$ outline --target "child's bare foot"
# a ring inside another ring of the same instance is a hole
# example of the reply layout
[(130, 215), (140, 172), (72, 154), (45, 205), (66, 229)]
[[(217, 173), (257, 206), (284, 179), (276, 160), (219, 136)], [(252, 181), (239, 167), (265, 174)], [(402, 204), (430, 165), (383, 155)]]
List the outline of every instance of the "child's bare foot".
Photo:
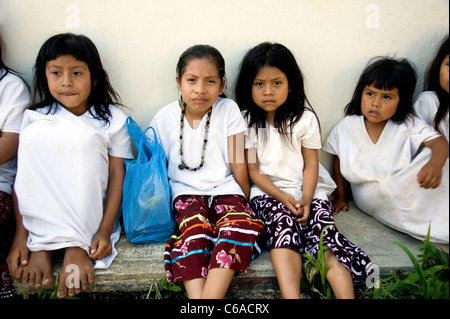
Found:
[(34, 251), (30, 252), (29, 261), (26, 265), (18, 267), (22, 269), (22, 282), (31, 286), (40, 287), (41, 285), (48, 286), (53, 282), (52, 274), (51, 251)]
[(63, 298), (66, 296), (72, 296), (86, 290), (89, 284), (92, 284), (94, 280), (94, 270), (93, 261), (88, 256), (85, 250), (79, 247), (69, 247), (65, 249), (65, 254), (60, 278), (57, 293), (58, 298)]

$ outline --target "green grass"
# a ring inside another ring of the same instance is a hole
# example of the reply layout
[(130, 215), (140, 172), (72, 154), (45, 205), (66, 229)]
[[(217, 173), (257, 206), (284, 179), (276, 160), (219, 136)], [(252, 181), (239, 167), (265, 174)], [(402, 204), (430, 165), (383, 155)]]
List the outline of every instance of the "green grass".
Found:
[[(430, 243), (430, 228), (427, 237), (419, 247), (420, 254), (416, 257), (406, 246), (398, 242), (393, 242), (398, 246), (408, 255), (414, 267), (414, 271), (407, 275), (400, 270), (395, 271), (389, 276), (380, 280), (378, 285), (372, 288), (362, 287), (356, 292), (357, 298), (366, 299), (449, 299), (449, 254)], [(327, 265), (324, 261), (324, 251), (328, 248), (323, 246), (322, 235), (317, 259), (310, 255), (303, 255), (306, 260), (303, 269), (306, 279), (306, 283), (303, 282), (302, 289), (307, 289), (318, 295), (319, 298), (328, 299), (333, 298), (333, 293), (330, 285), (326, 280)]]
[(379, 288), (373, 290), (372, 297), (375, 299), (449, 299), (449, 254), (439, 249), (434, 245), (430, 243), (430, 228), (429, 228), (427, 237), (424, 242), (420, 245), (419, 249), (422, 253), (416, 257), (402, 244), (398, 242), (393, 242), (397, 245), (407, 254), (414, 266), (415, 271), (408, 275), (403, 274), (401, 271), (397, 271), (387, 278), (381, 280), (381, 284)]

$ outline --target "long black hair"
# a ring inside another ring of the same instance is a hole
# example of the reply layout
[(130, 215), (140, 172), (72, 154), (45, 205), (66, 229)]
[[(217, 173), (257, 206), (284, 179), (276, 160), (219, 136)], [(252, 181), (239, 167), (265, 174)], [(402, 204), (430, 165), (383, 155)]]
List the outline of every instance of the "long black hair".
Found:
[(447, 35), (444, 39), (438, 51), (427, 72), (425, 79), (425, 85), (424, 89), (427, 91), (435, 91), (438, 97), (439, 101), (439, 105), (438, 110), (435, 116), (433, 125), (436, 130), (439, 131), (438, 127), (441, 121), (445, 117), (449, 110), (449, 93), (442, 88), (440, 84), (440, 73), (441, 65), (443, 61), (449, 54), (449, 36)]
[(255, 78), (260, 69), (266, 66), (276, 67), (286, 75), (288, 82), (290, 91), (284, 104), (276, 110), (274, 118), (274, 125), (287, 145), (293, 141), (291, 139), (292, 127), (300, 120), (306, 108), (312, 111), (318, 119), (306, 96), (304, 86), (304, 77), (291, 51), (282, 44), (276, 43), (264, 42), (249, 50), (243, 59), (235, 87), (235, 93), (236, 101), (248, 122), (248, 127), (256, 127), (256, 134), (258, 134), (259, 128), (265, 128), (266, 124), (266, 112), (253, 102), (252, 93), (252, 87)]
[(80, 61), (84, 62), (88, 65), (91, 76), (91, 92), (88, 99), (88, 104), (93, 106), (95, 113), (94, 115), (90, 108), (91, 115), (98, 119), (102, 119), (108, 123), (111, 115), (109, 108), (109, 104), (118, 105), (122, 105), (120, 101), (120, 97), (112, 87), (107, 74), (102, 65), (99, 53), (94, 43), (87, 37), (83, 35), (77, 35), (69, 33), (55, 35), (49, 38), (42, 46), (37, 57), (35, 66), (34, 83), (33, 102), (32, 109), (36, 109), (52, 105), (56, 100), (51, 94), (48, 87), (46, 75), (46, 63), (63, 55), (71, 55)]
[(3, 61), (3, 52), (2, 47), (3, 49), (3, 45), (4, 47), (1, 35), (0, 33), (0, 71), (3, 70), (6, 72), (2, 75), (1, 74), (0, 80), (9, 72), (11, 71), (5, 64)]
[(399, 101), (397, 109), (395, 113), (390, 119), (397, 123), (402, 123), (409, 116), (413, 114), (413, 110), (412, 101), (416, 83), (416, 74), (411, 64), (405, 59), (398, 60), (388, 57), (377, 57), (370, 60), (360, 77), (351, 100), (345, 108), (345, 115), (362, 115), (361, 106), (361, 100), (363, 92), (366, 86), (374, 86), (378, 89), (391, 90), (397, 87), (399, 94)]

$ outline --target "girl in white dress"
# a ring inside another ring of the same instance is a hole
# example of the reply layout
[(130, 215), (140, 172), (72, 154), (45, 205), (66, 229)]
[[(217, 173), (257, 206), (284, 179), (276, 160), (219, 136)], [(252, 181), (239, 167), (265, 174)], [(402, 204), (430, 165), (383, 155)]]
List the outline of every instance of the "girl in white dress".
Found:
[(337, 298), (354, 298), (354, 285), (363, 282), (372, 270), (372, 263), (365, 252), (346, 238), (336, 227), (328, 196), (334, 191), (335, 185), (328, 173), (320, 164), (318, 158), (318, 151), (321, 147), (321, 136), (318, 118), (308, 102), (304, 89), (304, 79), (300, 69), (292, 53), (282, 44), (261, 43), (246, 54), (243, 60), (236, 85), (236, 98), (249, 127), (247, 131), (245, 145), (248, 157), (248, 168), (251, 181), (250, 203), (253, 209), (264, 222), (267, 234), (267, 245), (271, 253), (271, 259), (283, 297), (291, 299), (300, 297), (300, 284), (302, 272), (302, 253), (317, 256), (322, 238), (325, 249), (324, 257), (327, 267), (327, 278)]
[(183, 282), (190, 299), (207, 298), (224, 298), (234, 275), (241, 272), (246, 272), (250, 263), (261, 252), (257, 241), (264, 236), (264, 226), (250, 208), (246, 199), (250, 190), (247, 169), (244, 159), (244, 132), (246, 128), (245, 122), (236, 103), (230, 99), (224, 98), (222, 93), (225, 86), (225, 61), (218, 50), (208, 45), (194, 45), (183, 52), (177, 64), (177, 84), (181, 94), (181, 100), (172, 102), (160, 109), (149, 125), (155, 129), (159, 141), (164, 149), (168, 163), (168, 173), (178, 229), (168, 242), (164, 254), (164, 261), (167, 279), (176, 283)]
[(324, 146), (324, 150), (334, 155), (334, 179), (337, 185), (333, 207), (334, 212), (348, 209), (345, 187), (345, 181), (349, 182), (355, 203), (360, 209), (388, 226), (421, 240), (426, 238), (429, 226), (431, 226), (431, 241), (437, 243), (449, 243), (449, 208), (448, 204), (449, 188), (449, 180), (448, 165), (444, 165), (448, 158), (448, 142), (430, 126), (413, 115), (412, 98), (416, 82), (415, 72), (407, 60), (397, 60), (383, 57), (374, 60), (366, 67), (359, 80), (351, 101), (346, 107), (345, 112), (346, 116), (333, 130)]
[(80, 292), (94, 281), (94, 260), (101, 261), (107, 266), (115, 256), (112, 240), (117, 240), (120, 233), (116, 220), (122, 197), (122, 185), (125, 171), (123, 158), (133, 158), (126, 125), (126, 115), (115, 106), (119, 104), (117, 95), (111, 86), (102, 65), (97, 49), (90, 39), (82, 35), (60, 34), (52, 37), (43, 44), (37, 57), (35, 77), (35, 102), (30, 110), (25, 111), (22, 124), (18, 154), (18, 165), (15, 188), (18, 204), (16, 215), (17, 229), (8, 262), (11, 273), (24, 282), (35, 287), (52, 284), (52, 251), (64, 249), (63, 267), (57, 290), (58, 298)]
[(414, 110), (419, 118), (423, 119), (427, 124), (431, 125), (449, 141), (449, 37), (447, 36), (441, 45), (436, 56), (432, 62), (426, 76), (425, 92), (421, 93), (417, 98), (414, 104)]
[(26, 84), (15, 72), (5, 65), (2, 59), (2, 52), (4, 48), (0, 37), (0, 299), (14, 297), (14, 291), (6, 260), (14, 235), (15, 226), (12, 199), (12, 185), (16, 174), (17, 160), (16, 158), (19, 138), (20, 127), (24, 110), (30, 105), (30, 98), (28, 89)]

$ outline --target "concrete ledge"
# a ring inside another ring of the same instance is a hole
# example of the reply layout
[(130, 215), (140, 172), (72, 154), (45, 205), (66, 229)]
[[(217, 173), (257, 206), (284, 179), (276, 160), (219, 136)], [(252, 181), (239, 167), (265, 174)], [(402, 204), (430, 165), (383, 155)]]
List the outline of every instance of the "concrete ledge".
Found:
[[(335, 220), (338, 230), (352, 242), (360, 247), (369, 255), (373, 264), (379, 267), (380, 277), (388, 276), (393, 270), (400, 269), (408, 272), (414, 269), (409, 257), (393, 241), (401, 242), (416, 256), (420, 253), (419, 246), (421, 242), (407, 235), (394, 230), (380, 223), (371, 217), (360, 211), (355, 207), (354, 203), (350, 203), (350, 211), (336, 215)], [(165, 243), (154, 243), (139, 245), (129, 243), (123, 235), (116, 245), (118, 255), (110, 267), (105, 270), (95, 270), (95, 284), (89, 288), (89, 292), (140, 291), (148, 291), (154, 279), (159, 283), (160, 278), (165, 276), (163, 260), (163, 254)], [(251, 263), (248, 273), (239, 275), (234, 278), (227, 296), (231, 298), (280, 298), (280, 293), (270, 259), (270, 251), (265, 251), (258, 258)], [(24, 285), (20, 281), (15, 281), (16, 293), (21, 294), (24, 288), (31, 294), (35, 289)], [(61, 271), (61, 261), (54, 263), (54, 271)], [(448, 246), (439, 246), (448, 252)]]

